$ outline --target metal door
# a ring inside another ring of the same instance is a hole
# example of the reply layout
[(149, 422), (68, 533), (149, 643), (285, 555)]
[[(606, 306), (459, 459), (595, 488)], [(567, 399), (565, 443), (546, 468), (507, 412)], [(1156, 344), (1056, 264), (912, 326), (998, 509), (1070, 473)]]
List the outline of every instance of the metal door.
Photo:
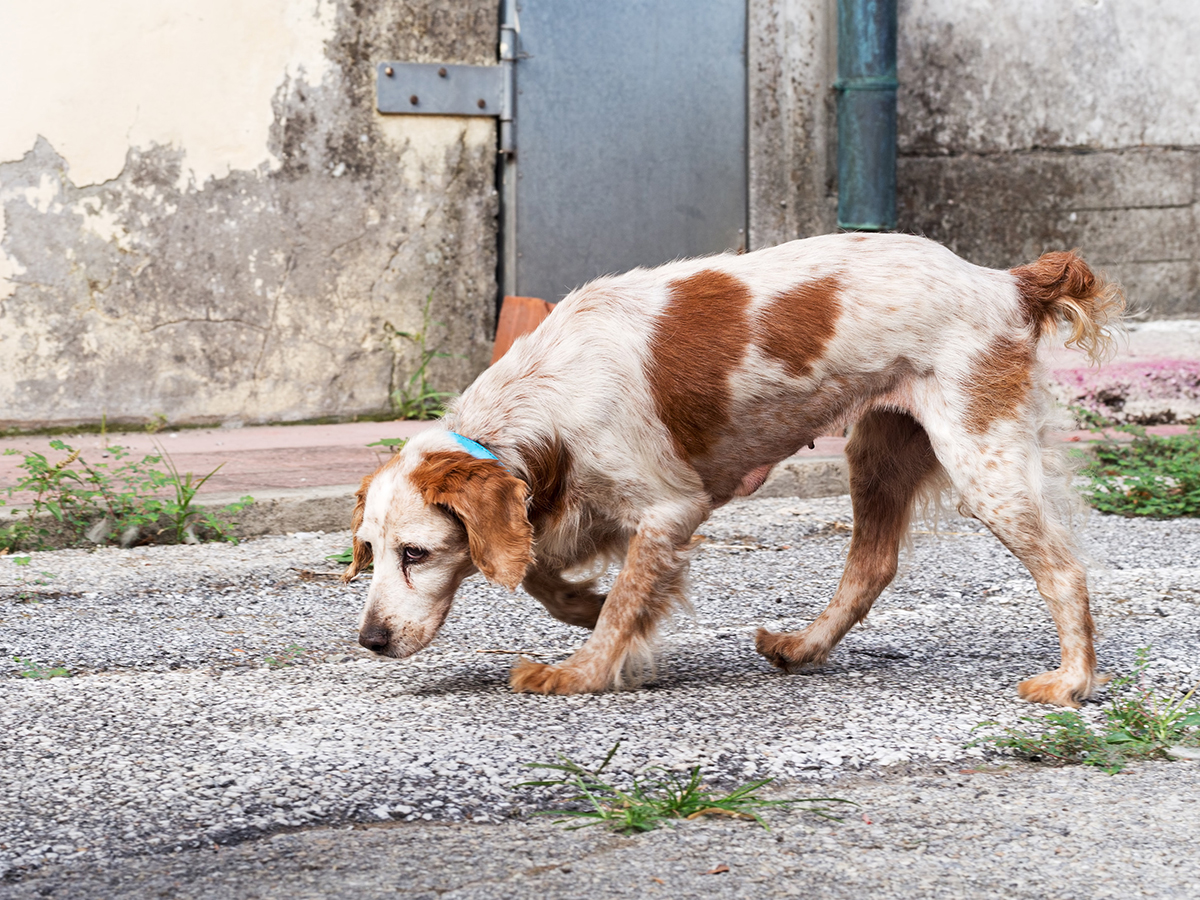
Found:
[(744, 247), (747, 221), (746, 0), (517, 0), (520, 57), (516, 67), (516, 153), (505, 169), (504, 292), (558, 301), (573, 288), (598, 275), (680, 258)]

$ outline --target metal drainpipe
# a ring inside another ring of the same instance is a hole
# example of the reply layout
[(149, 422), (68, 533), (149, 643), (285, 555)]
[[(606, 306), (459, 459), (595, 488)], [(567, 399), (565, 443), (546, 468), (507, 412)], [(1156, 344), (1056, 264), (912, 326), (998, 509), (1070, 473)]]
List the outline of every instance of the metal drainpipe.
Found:
[(849, 230), (884, 231), (896, 228), (896, 147), (897, 129), (896, 96), (897, 85), (896, 54), (898, 22), (896, 0), (838, 0), (837, 118), (838, 130), (838, 227)]
[(502, 0), (499, 50), (500, 64), (505, 68), (504, 97), (499, 120), (498, 161), (498, 179), (500, 198), (500, 251), (498, 263), (499, 291), (496, 302), (496, 313), (498, 322), (504, 296), (517, 294), (517, 170), (515, 120), (517, 65), (520, 54), (520, 42), (517, 0)]

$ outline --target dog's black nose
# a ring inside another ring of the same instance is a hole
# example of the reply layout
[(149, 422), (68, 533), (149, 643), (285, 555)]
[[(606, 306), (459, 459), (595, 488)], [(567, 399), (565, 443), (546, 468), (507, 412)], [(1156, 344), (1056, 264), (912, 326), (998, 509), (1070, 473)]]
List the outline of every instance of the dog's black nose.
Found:
[(390, 629), (380, 625), (369, 625), (360, 630), (359, 641), (360, 645), (375, 652), (382, 652), (388, 647), (391, 637)]

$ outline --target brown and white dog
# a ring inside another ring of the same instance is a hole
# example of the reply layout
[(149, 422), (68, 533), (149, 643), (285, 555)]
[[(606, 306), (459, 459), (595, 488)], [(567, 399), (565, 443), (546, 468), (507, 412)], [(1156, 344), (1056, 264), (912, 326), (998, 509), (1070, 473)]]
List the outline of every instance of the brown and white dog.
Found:
[[(1067, 479), (1047, 460), (1047, 404), (1037, 344), (1067, 322), (1072, 342), (1099, 360), (1120, 320), (1121, 292), (1097, 277), (1075, 253), (1055, 252), (1008, 272), (969, 264), (938, 244), (913, 236), (843, 234), (818, 237), (748, 253), (687, 260), (592, 281), (565, 298), (537, 331), (523, 338), (456, 401), (440, 427), (420, 434), (361, 485), (354, 516), (352, 577), (374, 560), (374, 572), (360, 626), (360, 643), (386, 656), (408, 657), (433, 640), (462, 580), (475, 571), (513, 591), (520, 584), (557, 619), (593, 630), (580, 650), (559, 665), (519, 661), (510, 675), (513, 689), (551, 693), (598, 692), (633, 680), (649, 664), (655, 626), (685, 601), (685, 573), (694, 531), (716, 507), (757, 490), (773, 466), (830, 429), (853, 423), (847, 448), (854, 515), (853, 535), (843, 576), (828, 608), (801, 632), (757, 632), (757, 650), (784, 671), (822, 662), (895, 576), (898, 550), (917, 499), (951, 486), (961, 511), (983, 522), (1031, 572), (1059, 630), (1061, 666), (1020, 683), (1020, 696), (1039, 702), (1076, 706), (1097, 684), (1087, 581), (1062, 511)], [(607, 596), (569, 574), (604, 559), (624, 561)], [(454, 433), (485, 446), (497, 460), (471, 455)]]

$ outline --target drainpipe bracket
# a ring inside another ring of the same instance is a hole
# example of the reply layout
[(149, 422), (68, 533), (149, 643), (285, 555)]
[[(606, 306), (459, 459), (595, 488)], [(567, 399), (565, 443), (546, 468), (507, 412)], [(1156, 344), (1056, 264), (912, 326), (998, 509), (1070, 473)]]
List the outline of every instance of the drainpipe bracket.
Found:
[(870, 90), (874, 91), (897, 90), (899, 85), (898, 79), (894, 77), (880, 76), (863, 76), (865, 77), (839, 79), (833, 84), (833, 89), (840, 92), (858, 90)]

